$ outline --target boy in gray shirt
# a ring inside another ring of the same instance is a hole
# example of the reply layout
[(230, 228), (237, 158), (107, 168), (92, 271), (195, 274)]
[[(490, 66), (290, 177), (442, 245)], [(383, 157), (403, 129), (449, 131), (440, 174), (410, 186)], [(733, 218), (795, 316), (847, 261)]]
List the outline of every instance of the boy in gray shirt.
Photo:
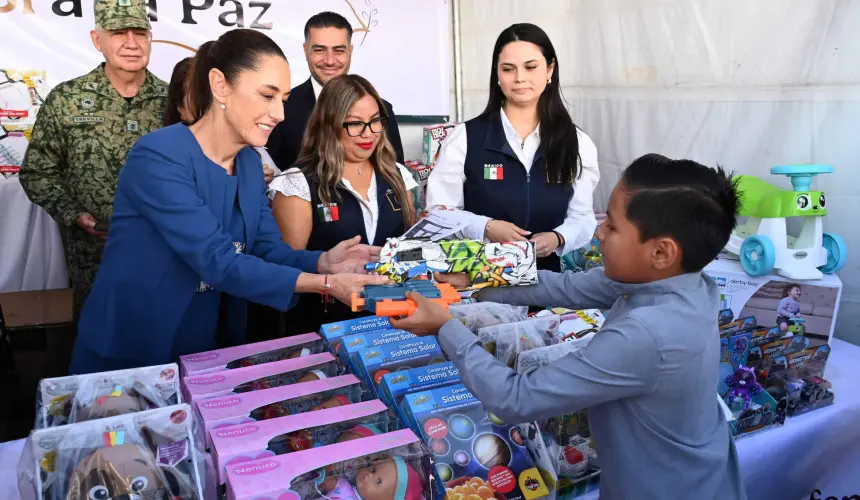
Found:
[(584, 347), (552, 363), (521, 375), (495, 359), (479, 345), (475, 336), (442, 307), (416, 294), (410, 295), (419, 305), (411, 317), (392, 321), (392, 326), (421, 335), (437, 335), (442, 348), (459, 370), (464, 384), (497, 416), (508, 423), (521, 423), (588, 409), (590, 427), (601, 466), (600, 495), (607, 500), (688, 498), (700, 500), (746, 499), (736, 451), (716, 394), (720, 345), (717, 322), (720, 292), (711, 278), (700, 272), (726, 244), (735, 224), (738, 199), (732, 179), (721, 169), (711, 169), (688, 160), (671, 160), (655, 154), (634, 160), (612, 193), (606, 220), (598, 230), (605, 268), (583, 273), (539, 272), (539, 285), (481, 290), (479, 300), (521, 305), (559, 306), (574, 309), (609, 309), (602, 330)]

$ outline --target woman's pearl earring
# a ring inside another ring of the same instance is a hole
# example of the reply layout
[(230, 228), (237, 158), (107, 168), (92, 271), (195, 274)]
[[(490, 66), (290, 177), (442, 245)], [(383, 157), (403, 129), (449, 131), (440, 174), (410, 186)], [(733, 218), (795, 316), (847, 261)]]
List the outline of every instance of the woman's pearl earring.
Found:
[(224, 110), (225, 108), (226, 110), (226, 104), (222, 103), (220, 105), (220, 109)]
[(552, 81), (550, 76), (547, 81), (548, 86), (550, 84), (551, 84)]
[(500, 80), (497, 80), (497, 85), (500, 86), (501, 84), (500, 85)]

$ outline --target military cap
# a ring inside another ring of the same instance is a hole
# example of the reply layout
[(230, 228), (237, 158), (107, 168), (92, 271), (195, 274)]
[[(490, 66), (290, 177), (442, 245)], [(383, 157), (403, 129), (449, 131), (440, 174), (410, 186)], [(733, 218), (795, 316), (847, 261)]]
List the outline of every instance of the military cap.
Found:
[(141, 29), (150, 30), (151, 26), (149, 20), (147, 11), (146, 0), (94, 0), (94, 15), (96, 25), (106, 30)]

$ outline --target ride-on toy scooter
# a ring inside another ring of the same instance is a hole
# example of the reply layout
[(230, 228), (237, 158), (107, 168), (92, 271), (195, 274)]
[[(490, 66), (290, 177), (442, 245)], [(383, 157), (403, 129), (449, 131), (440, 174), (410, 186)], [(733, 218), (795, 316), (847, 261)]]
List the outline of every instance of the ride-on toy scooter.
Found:
[[(846, 259), (846, 247), (842, 238), (835, 234), (823, 232), (823, 218), (827, 213), (825, 196), (823, 192), (810, 190), (812, 176), (833, 172), (833, 167), (821, 165), (791, 165), (771, 168), (772, 174), (789, 176), (794, 190), (784, 190), (753, 176), (741, 175), (737, 179), (741, 205), (738, 215), (748, 217), (747, 221), (733, 232), (726, 247), (726, 251), (739, 256), (743, 269), (752, 276), (764, 276), (776, 269), (779, 274), (790, 279), (803, 280), (819, 279), (826, 273), (835, 273), (844, 266)], [(785, 220), (790, 217), (804, 217), (802, 229), (796, 238), (788, 236)]]

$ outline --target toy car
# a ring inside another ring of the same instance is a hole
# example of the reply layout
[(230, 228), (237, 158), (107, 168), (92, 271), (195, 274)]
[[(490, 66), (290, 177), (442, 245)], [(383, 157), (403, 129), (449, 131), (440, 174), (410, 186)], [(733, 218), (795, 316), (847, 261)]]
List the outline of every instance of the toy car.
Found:
[[(811, 178), (817, 174), (832, 173), (833, 167), (821, 165), (795, 165), (771, 168), (771, 173), (790, 177), (793, 191), (784, 190), (756, 177), (744, 175), (737, 177), (737, 185), (741, 193), (741, 206), (738, 214), (749, 219), (734, 231), (726, 247), (728, 252), (739, 256), (743, 269), (752, 276), (764, 276), (776, 269), (779, 274), (788, 278), (802, 280), (819, 279), (826, 273), (831, 274), (839, 271), (846, 263), (846, 247), (842, 238), (835, 234), (823, 232), (823, 217), (827, 214), (825, 194), (820, 191), (810, 191)], [(787, 235), (786, 219), (790, 217), (804, 217), (802, 230), (795, 239)]]
[(786, 331), (791, 333), (795, 335), (801, 336), (805, 334), (805, 319), (801, 318), (789, 318), (789, 325)]

